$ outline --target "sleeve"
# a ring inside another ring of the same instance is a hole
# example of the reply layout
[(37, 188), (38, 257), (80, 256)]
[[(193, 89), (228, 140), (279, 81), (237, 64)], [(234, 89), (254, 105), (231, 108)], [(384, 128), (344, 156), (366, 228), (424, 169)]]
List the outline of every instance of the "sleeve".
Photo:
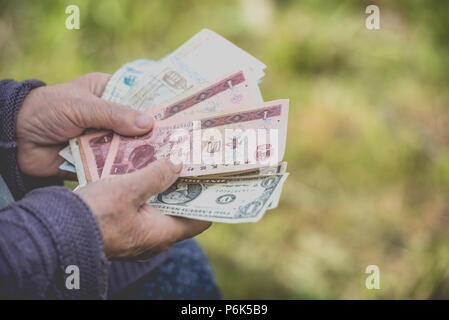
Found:
[[(21, 200), (14, 203), (0, 211), (0, 299), (48, 299), (102, 299), (106, 298), (109, 263), (104, 255), (103, 240), (95, 218), (89, 208), (79, 196), (64, 187), (53, 186), (32, 191)], [(72, 271), (77, 269), (80, 273)]]
[(9, 187), (15, 199), (19, 199), (30, 190), (40, 187), (63, 183), (59, 178), (40, 178), (32, 177), (22, 174), (17, 165), (16, 157), (17, 145), (15, 141), (15, 129), (17, 113), (26, 95), (33, 89), (45, 85), (44, 82), (34, 79), (17, 82), (10, 79), (0, 81), (0, 173)]

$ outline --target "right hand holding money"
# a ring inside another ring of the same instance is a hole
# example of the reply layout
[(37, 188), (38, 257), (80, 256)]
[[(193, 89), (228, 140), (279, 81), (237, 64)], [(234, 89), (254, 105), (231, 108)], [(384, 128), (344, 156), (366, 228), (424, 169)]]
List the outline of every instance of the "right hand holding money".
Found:
[(103, 236), (105, 253), (108, 258), (129, 258), (146, 259), (168, 248), (176, 242), (195, 236), (208, 228), (211, 224), (210, 222), (181, 218), (163, 214), (160, 210), (146, 204), (146, 200), (152, 196), (162, 192), (175, 182), (183, 165), (176, 165), (167, 160), (157, 161), (142, 169), (126, 175), (103, 179), (81, 188), (76, 191), (89, 206), (97, 220)]

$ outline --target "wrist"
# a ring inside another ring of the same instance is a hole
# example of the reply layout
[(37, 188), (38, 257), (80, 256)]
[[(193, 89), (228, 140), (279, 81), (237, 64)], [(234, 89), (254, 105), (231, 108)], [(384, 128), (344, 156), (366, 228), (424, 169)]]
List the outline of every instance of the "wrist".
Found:
[(30, 91), (39, 87), (45, 86), (44, 82), (35, 79), (31, 79), (20, 82), (9, 80), (0, 81), (0, 91), (3, 93), (0, 96), (0, 103), (2, 110), (2, 116), (0, 130), (0, 138), (2, 142), (2, 148), (4, 164), (0, 171), (5, 181), (16, 199), (19, 199), (28, 191), (27, 184), (24, 180), (24, 176), (17, 163), (17, 140), (16, 131), (17, 117), (24, 100)]
[(45, 98), (45, 93), (48, 87), (39, 87), (31, 89), (25, 97), (17, 113), (15, 131), (15, 138), (17, 146), (16, 156), (19, 169), (25, 175), (36, 176), (36, 159), (30, 155), (36, 147), (35, 139), (41, 135), (35, 122), (39, 122), (39, 110), (41, 105), (46, 105), (42, 102)]

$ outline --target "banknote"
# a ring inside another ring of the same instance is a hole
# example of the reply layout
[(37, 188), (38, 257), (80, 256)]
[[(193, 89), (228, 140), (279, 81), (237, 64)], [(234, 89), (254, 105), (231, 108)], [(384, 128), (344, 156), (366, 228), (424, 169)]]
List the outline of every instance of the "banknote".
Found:
[[(213, 179), (211, 178), (234, 177), (264, 175), (286, 173), (287, 166), (287, 162), (280, 162), (278, 165), (258, 168), (247, 170), (235, 172), (223, 173), (211, 175), (206, 175), (200, 177), (205, 178)], [(267, 210), (275, 209), (278, 205), (282, 191), (282, 187), (277, 189), (273, 195), (271, 201), (268, 206)]]
[(76, 173), (76, 169), (74, 165), (74, 164), (71, 163), (67, 161), (66, 161), (60, 165), (59, 168), (61, 170), (70, 172), (75, 173)]
[(60, 170), (76, 171), (80, 187), (104, 177), (126, 174), (144, 167), (155, 160), (169, 157), (180, 160), (184, 164), (181, 177), (166, 191), (149, 199), (148, 203), (158, 208), (166, 214), (209, 221), (229, 223), (255, 222), (261, 219), (266, 211), (277, 207), (284, 182), (288, 175), (285, 162), (279, 162), (284, 154), (288, 116), (288, 100), (278, 100), (264, 103), (258, 84), (263, 76), (266, 65), (245, 51), (211, 30), (203, 29), (171, 53), (158, 61), (143, 59), (133, 61), (124, 65), (113, 74), (104, 91), (102, 99), (117, 102), (152, 115), (157, 120), (151, 133), (137, 137), (124, 137), (109, 131), (88, 130), (80, 137), (70, 140), (70, 144), (59, 153), (66, 161), (60, 166)]
[[(172, 100), (146, 112), (150, 114), (159, 120), (166, 120), (170, 118), (175, 118), (188, 115), (192, 116), (202, 114), (214, 113), (232, 107), (242, 107), (248, 105), (257, 105), (261, 103), (262, 99), (258, 85), (244, 71), (240, 70), (202, 86), (194, 88)], [(102, 170), (110, 144), (111, 140), (101, 141), (102, 148), (101, 150), (94, 148), (99, 134), (87, 135), (89, 140), (79, 151), (84, 153), (80, 156), (87, 175), (87, 181), (95, 181), (100, 178), (102, 174)], [(99, 135), (108, 135), (104, 132)]]
[(74, 163), (73, 155), (72, 154), (70, 148), (70, 146), (66, 146), (66, 147), (61, 150), (60, 150), (58, 154), (68, 162), (72, 164)]
[[(132, 99), (128, 101), (123, 97), (121, 101), (126, 105), (134, 109), (143, 111), (150, 109), (148, 112), (158, 118), (166, 118), (188, 114), (212, 112), (220, 111), (227, 107), (234, 107), (244, 105), (258, 104), (263, 101), (259, 88), (255, 80), (242, 70), (234, 72), (197, 88), (195, 83), (190, 83), (173, 69), (167, 69), (164, 64), (164, 69), (153, 68), (151, 72), (147, 71), (146, 77), (151, 77), (153, 80), (149, 82), (143, 93), (135, 92)], [(152, 105), (162, 103), (171, 97), (177, 97), (170, 103), (166, 103), (157, 108), (157, 112), (151, 109)], [(102, 143), (102, 150), (107, 152), (95, 155), (89, 155), (97, 158), (107, 154), (108, 145), (108, 141)], [(68, 151), (64, 149), (60, 151), (65, 155)], [(188, 91), (183, 95), (179, 95), (184, 90)], [(98, 174), (92, 173), (91, 176), (94, 177)], [(86, 174), (90, 171), (86, 169)]]
[[(118, 175), (129, 173), (141, 168), (158, 159), (175, 157), (184, 164), (180, 176), (195, 176), (251, 169), (276, 163), (283, 158), (285, 146), (288, 116), (288, 99), (265, 102), (258, 106), (239, 109), (234, 108), (227, 112), (204, 116), (178, 119), (169, 119), (156, 122), (155, 126), (150, 133), (137, 137), (125, 137), (115, 134), (103, 169), (102, 176)], [(83, 136), (78, 139), (83, 151), (90, 150), (89, 143), (91, 137)], [(85, 167), (94, 168), (96, 164), (92, 161), (84, 163)], [(257, 141), (249, 139), (257, 134)], [(84, 157), (85, 161), (89, 161), (89, 157)]]
[[(129, 94), (137, 87), (141, 86), (144, 80), (150, 81), (154, 80), (154, 74), (159, 73), (163, 70), (167, 70), (164, 74), (168, 82), (181, 86), (189, 87), (183, 81), (187, 81), (198, 84), (207, 82), (225, 74), (231, 70), (246, 68), (250, 69), (254, 74), (256, 79), (260, 79), (264, 74), (262, 70), (266, 68), (266, 65), (245, 51), (236, 46), (221, 36), (211, 30), (203, 29), (182, 45), (170, 54), (157, 62), (152, 60), (144, 59), (136, 60), (126, 64), (114, 73), (107, 85), (101, 98), (111, 101), (122, 103), (124, 98), (133, 95)], [(183, 74), (183, 79), (178, 78), (179, 74)]]
[(165, 61), (153, 66), (150, 70), (147, 71), (140, 81), (140, 85), (135, 88), (124, 97), (121, 102), (130, 108), (142, 111), (148, 110), (204, 82), (203, 81), (193, 77), (188, 73), (174, 65), (169, 61)]
[(199, 177), (203, 178), (229, 177), (251, 176), (256, 175), (267, 175), (272, 174), (285, 173), (286, 171), (287, 166), (287, 162), (281, 162), (276, 165), (272, 166), (260, 167), (247, 170), (228, 172), (221, 173), (208, 175), (203, 175)]
[[(198, 91), (198, 87), (208, 86), (212, 82), (216, 83), (221, 80), (229, 76), (232, 72), (225, 73), (219, 77), (210, 79), (206, 82), (197, 81), (188, 74), (171, 64), (165, 63), (161, 63), (157, 68), (153, 68), (151, 73), (147, 73), (145, 77), (141, 82), (142, 84), (131, 92), (131, 94), (123, 99), (122, 103), (131, 108), (142, 111), (150, 110), (173, 98), (179, 99), (179, 95), (190, 95), (192, 90)], [(240, 77), (242, 82), (246, 81), (246, 85), (251, 84), (245, 91), (251, 91), (251, 95), (258, 99), (261, 103), (262, 97), (257, 82), (250, 72), (245, 70), (245, 75)], [(243, 95), (239, 92), (238, 83), (234, 84), (229, 83), (223, 88), (228, 89), (228, 95), (232, 96), (233, 100), (229, 101), (231, 105), (236, 103)], [(243, 73), (244, 71), (240, 70), (238, 72)]]
[(289, 173), (280, 174), (234, 177), (226, 177), (213, 179), (203, 178), (179, 178), (172, 186), (162, 193), (150, 198), (147, 203), (157, 208), (166, 214), (188, 218), (215, 222), (230, 223), (257, 222), (262, 218), (276, 192), (281, 188)]
[(124, 65), (114, 73), (106, 86), (101, 98), (107, 100), (120, 103), (125, 96), (134, 88), (139, 85), (140, 82), (144, 75), (157, 65), (155, 61), (144, 59), (140, 59), (131, 62)]
[(147, 111), (147, 113), (151, 115), (157, 120), (164, 120), (171, 118), (204, 114), (224, 111), (224, 110), (241, 106), (257, 105), (263, 102), (259, 87), (254, 79), (243, 70), (239, 70), (228, 74), (204, 85), (192, 89), (181, 95)]
[[(248, 176), (257, 175), (266, 175), (273, 174), (286, 173), (287, 166), (287, 162), (280, 162), (278, 165), (258, 168), (247, 170), (235, 172), (223, 173), (211, 175), (205, 175), (200, 178), (208, 178), (213, 179), (211, 178), (234, 177)], [(273, 209), (278, 206), (282, 190), (282, 186), (281, 188), (277, 189), (273, 195), (271, 201), (266, 209), (269, 210)]]
[[(267, 210), (269, 210), (277, 208), (279, 203), (282, 191), (283, 185), (281, 185), (281, 187), (276, 190), (273, 195), (272, 200), (268, 206)], [(283, 162), (280, 164), (279, 173), (286, 173), (287, 167), (287, 162)]]
[(60, 150), (58, 154), (63, 158), (65, 159), (65, 160), (64, 164), (66, 165), (70, 164), (74, 164), (74, 161), (71, 149), (70, 148), (70, 143), (69, 145)]
[(77, 139), (71, 139), (69, 142), (72, 153), (77, 176), (79, 185), (83, 186), (87, 184), (87, 181), (86, 176), (81, 157), (81, 153), (79, 151), (79, 144)]
[[(102, 96), (103, 99), (124, 104), (131, 108), (142, 110), (147, 110), (193, 87), (207, 82), (227, 73), (231, 70), (246, 68), (252, 72), (257, 80), (264, 76), (263, 70), (267, 66), (257, 59), (211, 30), (203, 29), (169, 55), (157, 62), (146, 59), (139, 59), (126, 64), (116, 71), (109, 81)], [(63, 151), (67, 153), (70, 147), (66, 147)]]
[(198, 33), (173, 52), (159, 61), (157, 65), (153, 65), (151, 70), (147, 70), (146, 75), (139, 79), (140, 84), (127, 94), (129, 95), (123, 99), (123, 103), (132, 108), (140, 110), (147, 110), (176, 95), (194, 86), (203, 84), (228, 74), (230, 70), (248, 69), (256, 81), (264, 75), (263, 70), (267, 67), (260, 61), (211, 30), (204, 29)]
[[(114, 73), (106, 86), (101, 98), (110, 101), (121, 103), (124, 96), (126, 96), (129, 91), (136, 86), (143, 75), (150, 70), (151, 66), (156, 65), (155, 61), (144, 59), (139, 59), (126, 64)], [(74, 159), (69, 145), (62, 149), (59, 153), (66, 161), (60, 168), (63, 170), (70, 168), (69, 163), (74, 164)]]
[[(158, 64), (154, 61), (145, 59), (139, 59), (126, 64), (116, 71), (108, 82), (101, 98), (107, 100), (119, 103), (122, 103), (124, 98), (134, 87), (138, 85), (143, 76), (150, 72), (152, 68)], [(72, 153), (80, 151), (74, 142), (60, 151), (59, 154), (69, 162), (75, 165)], [(64, 163), (61, 169), (64, 170), (71, 167), (67, 163)], [(107, 151), (108, 144), (104, 143), (102, 147), (103, 151)], [(85, 134), (92, 132), (96, 132), (96, 130), (89, 129), (91, 130), (86, 130)], [(81, 156), (79, 153), (76, 158), (81, 160)], [(74, 167), (79, 167), (83, 164), (79, 164)], [(74, 149), (70, 147), (74, 145)], [(70, 155), (70, 159), (66, 157)], [(79, 174), (83, 176), (83, 173)]]
[(247, 68), (253, 73), (256, 79), (261, 79), (264, 75), (265, 64), (220, 35), (208, 29), (203, 29), (162, 60), (169, 60), (180, 68), (191, 73), (192, 77), (196, 77), (205, 81), (219, 77), (232, 70)]
[[(113, 132), (109, 131), (101, 131), (93, 133), (83, 136), (88, 137), (86, 144), (77, 144), (79, 150), (74, 152), (79, 153), (81, 160), (81, 165), (84, 170), (84, 175), (87, 182), (96, 181), (100, 179), (102, 174), (103, 168), (105, 164), (106, 158), (110, 148), (113, 135)], [(95, 170), (89, 170), (89, 166), (84, 165), (88, 163), (91, 164), (90, 168), (95, 168)], [(87, 147), (88, 152), (85, 151)]]

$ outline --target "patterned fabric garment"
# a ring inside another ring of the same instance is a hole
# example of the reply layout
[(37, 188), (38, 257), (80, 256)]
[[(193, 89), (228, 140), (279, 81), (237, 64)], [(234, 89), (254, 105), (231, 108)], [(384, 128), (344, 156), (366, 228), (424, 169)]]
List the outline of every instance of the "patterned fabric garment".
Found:
[(205, 254), (195, 240), (189, 239), (175, 244), (171, 249), (170, 256), (159, 266), (153, 271), (126, 289), (110, 297), (112, 299), (199, 299), (203, 300), (210, 299), (223, 299), (212, 273), (210, 265)]

